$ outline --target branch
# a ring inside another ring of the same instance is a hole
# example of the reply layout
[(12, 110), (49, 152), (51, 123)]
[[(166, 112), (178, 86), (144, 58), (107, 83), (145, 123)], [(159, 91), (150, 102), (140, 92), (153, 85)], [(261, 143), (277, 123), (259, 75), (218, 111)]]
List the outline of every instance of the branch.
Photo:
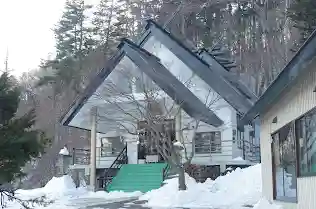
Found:
[(45, 207), (54, 202), (55, 201), (49, 200), (51, 201), (47, 201), (45, 196), (42, 196), (37, 198), (26, 200), (24, 200), (15, 196), (14, 191), (8, 191), (4, 189), (0, 189), (0, 204), (2, 208), (5, 208), (6, 204), (4, 199), (6, 195), (8, 197), (8, 201), (15, 201), (19, 204), (24, 208), (26, 209), (30, 209), (34, 208), (35, 205), (40, 205)]

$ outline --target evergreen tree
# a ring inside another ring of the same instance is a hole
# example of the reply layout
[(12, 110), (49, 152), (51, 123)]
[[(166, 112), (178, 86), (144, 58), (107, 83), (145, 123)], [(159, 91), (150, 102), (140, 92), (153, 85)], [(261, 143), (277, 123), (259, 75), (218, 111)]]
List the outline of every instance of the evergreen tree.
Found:
[(132, 13), (131, 8), (131, 2), (127, 0), (118, 0), (115, 9), (117, 13), (116, 17), (116, 21), (114, 25), (115, 27), (113, 33), (113, 38), (119, 40), (124, 37), (128, 37), (131, 38), (137, 36), (136, 31), (136, 22), (135, 17)]
[(116, 13), (114, 4), (114, 0), (101, 0), (99, 4), (97, 5), (96, 9), (97, 9), (94, 13), (94, 17), (92, 22), (94, 26), (94, 33), (97, 37), (98, 42), (97, 44), (102, 50), (105, 55), (110, 55), (113, 51), (117, 42), (113, 37), (114, 28), (113, 24), (115, 20)]
[(46, 144), (48, 142), (44, 137), (43, 133), (38, 130), (35, 130), (33, 126), (35, 123), (35, 114), (34, 109), (28, 112), (23, 116), (17, 119), (16, 114), (20, 99), (20, 91), (12, 78), (7, 73), (3, 73), (0, 77), (0, 185), (10, 182), (21, 176), (24, 174), (21, 169), (26, 163), (42, 154)]
[(311, 33), (312, 31), (316, 29), (316, 1), (314, 0), (296, 0), (291, 6), (288, 12), (289, 17), (294, 21), (295, 25), (295, 27), (299, 29), (301, 32), (301, 41), (304, 42), (308, 37)]
[(66, 86), (71, 86), (76, 92), (80, 92), (80, 82), (81, 80), (83, 59), (95, 46), (95, 41), (93, 35), (93, 31), (89, 21), (89, 17), (87, 14), (91, 8), (91, 5), (86, 5), (83, 0), (67, 0), (65, 5), (64, 12), (54, 31), (56, 40), (56, 55), (55, 59), (45, 61), (42, 65), (43, 68), (50, 68), (56, 71), (54, 76), (45, 76), (40, 80), (39, 85), (45, 85), (51, 83), (53, 83), (56, 89), (56, 93), (60, 93), (61, 89)]
[(87, 21), (88, 17), (86, 15), (87, 11), (91, 8), (91, 5), (85, 5), (84, 0), (67, 0), (65, 6), (65, 10), (63, 14), (61, 19), (54, 30), (55, 35), (56, 39), (56, 47), (57, 53), (56, 60), (62, 60), (68, 57), (80, 58), (87, 55), (89, 51), (94, 47), (94, 41), (92, 35), (92, 29), (87, 25)]

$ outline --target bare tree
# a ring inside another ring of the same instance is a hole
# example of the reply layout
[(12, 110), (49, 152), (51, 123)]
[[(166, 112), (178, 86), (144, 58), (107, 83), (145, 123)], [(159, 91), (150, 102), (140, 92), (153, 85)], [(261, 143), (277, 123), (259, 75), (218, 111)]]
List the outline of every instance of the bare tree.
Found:
[[(179, 174), (179, 190), (186, 190), (185, 175), (185, 170), (190, 164), (193, 158), (194, 152), (194, 138), (198, 128), (203, 123), (198, 119), (189, 117), (182, 109), (183, 101), (175, 95), (173, 95), (175, 99), (172, 99), (143, 73), (128, 59), (124, 58), (100, 88), (95, 93), (89, 101), (94, 106), (98, 106), (98, 124), (105, 128), (105, 132), (115, 129), (119, 129), (128, 134), (137, 135), (140, 139), (145, 138), (144, 144), (154, 150)], [(218, 94), (208, 87), (207, 89), (198, 89), (194, 86), (199, 78), (193, 73), (189, 78), (182, 82), (193, 92), (204, 95), (203, 102), (209, 108), (215, 110), (221, 100)]]

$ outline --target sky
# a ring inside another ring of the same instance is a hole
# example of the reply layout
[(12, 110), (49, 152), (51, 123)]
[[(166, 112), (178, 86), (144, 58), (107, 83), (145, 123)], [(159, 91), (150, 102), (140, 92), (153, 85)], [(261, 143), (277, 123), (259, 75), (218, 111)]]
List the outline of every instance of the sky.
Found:
[(0, 36), (0, 69), (3, 70), (5, 65), (4, 65), (7, 49), (9, 56), (9, 68), (13, 70), (11, 73), (15, 75), (19, 75), (26, 71), (37, 68), (41, 58), (47, 58), (49, 53), (54, 51), (54, 47), (55, 43), (52, 29), (58, 20), (62, 13), (63, 6), (65, 0), (1, 0), (0, 7), (0, 25), (1, 29)]
[[(11, 73), (18, 76), (27, 71), (38, 68), (41, 58), (47, 58), (49, 53), (53, 53), (55, 44), (54, 35), (52, 29), (62, 15), (63, 7), (66, 0), (0, 0), (0, 70), (3, 70), (5, 65), (4, 63), (6, 56), (7, 49), (8, 49), (9, 59), (9, 69), (12, 69)], [(87, 0), (88, 3), (92, 3), (89, 1), (97, 1), (95, 0)]]

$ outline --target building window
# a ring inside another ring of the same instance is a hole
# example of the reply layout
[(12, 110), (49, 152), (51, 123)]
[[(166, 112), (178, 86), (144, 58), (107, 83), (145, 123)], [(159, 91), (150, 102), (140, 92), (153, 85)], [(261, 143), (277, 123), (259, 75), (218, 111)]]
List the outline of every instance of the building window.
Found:
[(274, 198), (279, 200), (290, 201), (296, 201), (297, 194), (296, 193), (297, 184), (296, 165), (296, 156), (294, 128), (294, 124), (290, 123), (282, 128), (276, 133), (272, 137), (273, 141), (272, 146), (273, 174), (274, 186)]
[(242, 149), (243, 147), (244, 133), (245, 132), (238, 131), (237, 141), (237, 145), (239, 149)]
[(195, 135), (195, 139), (194, 137), (195, 143), (195, 153), (198, 154), (220, 153), (222, 152), (221, 136), (221, 132), (217, 131), (218, 132), (214, 132), (196, 133)]
[(298, 157), (299, 175), (305, 176), (308, 175), (316, 175), (316, 110), (314, 110), (304, 116), (300, 119), (296, 121), (296, 134), (298, 150)]

